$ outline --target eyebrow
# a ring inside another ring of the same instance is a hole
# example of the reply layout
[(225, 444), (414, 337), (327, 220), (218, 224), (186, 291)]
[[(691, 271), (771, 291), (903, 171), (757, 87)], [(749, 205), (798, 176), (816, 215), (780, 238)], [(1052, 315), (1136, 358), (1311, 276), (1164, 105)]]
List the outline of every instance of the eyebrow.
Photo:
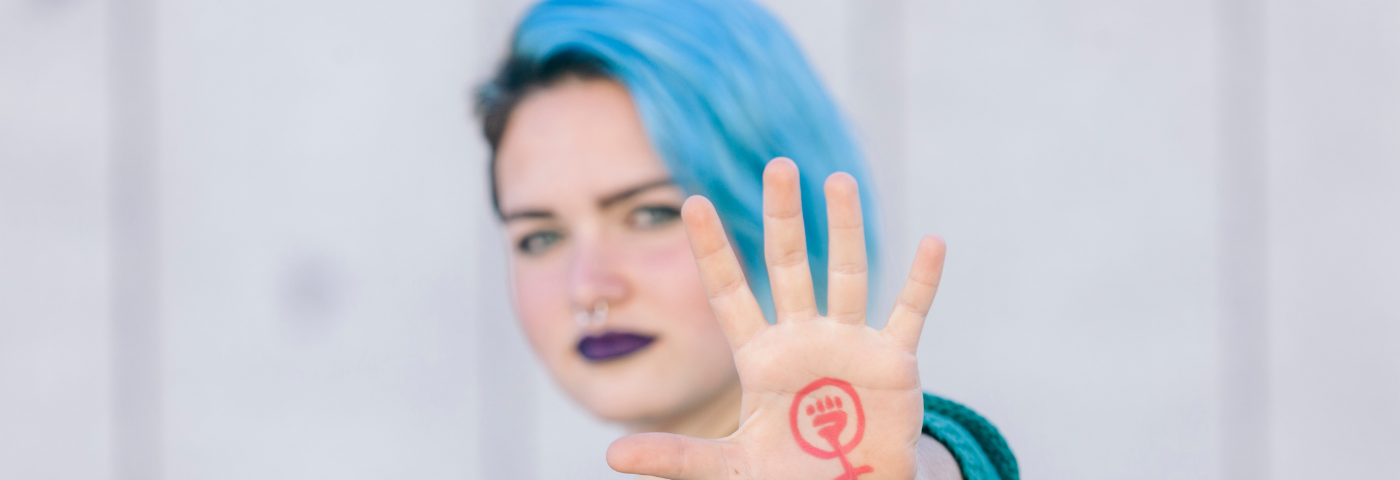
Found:
[(549, 219), (555, 217), (552, 212), (541, 210), (527, 210), (523, 211), (513, 212), (503, 215), (502, 220), (504, 222), (509, 222), (514, 220), (527, 219)]
[(674, 181), (669, 178), (661, 178), (632, 187), (610, 195), (601, 199), (598, 203), (600, 208), (605, 208), (651, 189), (674, 185)]
[[(646, 191), (657, 188), (671, 186), (675, 184), (671, 178), (661, 178), (630, 187), (609, 195), (599, 200), (598, 204), (600, 208), (605, 208), (628, 199)], [(553, 212), (546, 210), (521, 210), (503, 215), (503, 222), (525, 219), (551, 219), (555, 217)]]

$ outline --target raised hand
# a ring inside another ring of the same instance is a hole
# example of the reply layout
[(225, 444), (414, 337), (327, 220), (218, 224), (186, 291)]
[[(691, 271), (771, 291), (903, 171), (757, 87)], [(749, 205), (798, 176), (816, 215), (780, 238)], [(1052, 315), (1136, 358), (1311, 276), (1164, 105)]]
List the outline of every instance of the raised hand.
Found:
[(946, 249), (941, 239), (930, 235), (921, 241), (913, 265), (884, 329), (878, 331), (866, 325), (868, 270), (859, 195), (854, 177), (839, 172), (825, 182), (830, 243), (827, 316), (818, 315), (806, 248), (797, 167), (792, 161), (779, 157), (765, 169), (763, 202), (765, 254), (777, 317), (775, 325), (767, 323), (711, 203), (698, 195), (687, 200), (682, 210), (692, 249), (712, 306), (734, 352), (743, 392), (739, 429), (727, 438), (708, 440), (658, 433), (631, 435), (615, 441), (608, 451), (608, 462), (617, 471), (684, 480), (739, 479), (823, 479), (864, 480), (913, 478), (922, 416), (922, 399), (915, 355), (925, 316), (936, 294)]

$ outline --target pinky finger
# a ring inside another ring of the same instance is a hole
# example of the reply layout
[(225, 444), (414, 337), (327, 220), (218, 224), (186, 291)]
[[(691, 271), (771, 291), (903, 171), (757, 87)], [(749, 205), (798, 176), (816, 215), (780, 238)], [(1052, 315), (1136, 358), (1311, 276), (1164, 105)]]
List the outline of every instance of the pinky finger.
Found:
[(927, 235), (921, 241), (908, 277), (896, 300), (895, 307), (882, 332), (910, 352), (916, 352), (927, 314), (936, 295), (941, 278), (947, 246), (942, 239), (935, 235)]

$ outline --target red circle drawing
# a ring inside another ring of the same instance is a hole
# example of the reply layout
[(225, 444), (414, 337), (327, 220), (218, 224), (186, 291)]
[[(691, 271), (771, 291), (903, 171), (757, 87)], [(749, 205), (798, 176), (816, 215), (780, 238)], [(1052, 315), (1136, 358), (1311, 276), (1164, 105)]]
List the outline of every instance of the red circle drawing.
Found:
[[(847, 382), (832, 378), (821, 378), (809, 384), (795, 395), (790, 411), (790, 425), (795, 438), (799, 446), (808, 453), (819, 458), (825, 459), (836, 458), (850, 452), (861, 441), (865, 425), (864, 413), (859, 397), (852, 386)], [(823, 449), (813, 445), (804, 438), (799, 428), (799, 414), (801, 410), (801, 404), (807, 395), (824, 386), (834, 386), (846, 392), (851, 400), (855, 416), (856, 431), (849, 441), (839, 447), (839, 451)]]

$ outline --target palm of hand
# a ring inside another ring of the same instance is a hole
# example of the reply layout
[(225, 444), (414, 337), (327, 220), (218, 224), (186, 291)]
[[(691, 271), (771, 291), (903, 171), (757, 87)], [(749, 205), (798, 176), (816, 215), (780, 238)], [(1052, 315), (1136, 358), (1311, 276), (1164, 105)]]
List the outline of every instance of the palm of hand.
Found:
[(619, 471), (679, 479), (912, 479), (923, 408), (915, 353), (924, 317), (934, 297), (941, 272), (945, 247), (936, 237), (925, 237), (886, 328), (877, 331), (865, 324), (867, 273), (863, 227), (854, 178), (840, 173), (831, 176), (826, 187), (830, 233), (828, 316), (817, 314), (805, 246), (796, 166), (787, 159), (772, 161), (764, 175), (765, 252), (778, 322), (769, 326), (749, 288), (713, 207), (703, 197), (692, 197), (683, 208), (687, 230), (714, 311), (733, 349), (743, 391), (739, 430), (720, 440), (703, 440), (667, 434), (642, 434), (622, 438), (609, 449), (609, 463)]
[[(922, 400), (914, 355), (894, 346), (881, 333), (862, 324), (852, 325), (825, 318), (815, 318), (800, 322), (772, 325), (735, 354), (745, 395), (740, 429), (727, 440), (742, 448), (730, 455), (744, 461), (752, 475), (734, 475), (742, 472), (731, 467), (729, 478), (801, 478), (822, 479), (845, 478), (846, 473), (864, 466), (872, 471), (858, 478), (911, 478), (922, 412)], [(849, 384), (856, 394), (845, 394), (839, 387), (823, 386), (800, 398), (795, 394), (826, 378)], [(799, 436), (815, 453), (802, 448)], [(838, 455), (838, 449), (850, 450)]]

